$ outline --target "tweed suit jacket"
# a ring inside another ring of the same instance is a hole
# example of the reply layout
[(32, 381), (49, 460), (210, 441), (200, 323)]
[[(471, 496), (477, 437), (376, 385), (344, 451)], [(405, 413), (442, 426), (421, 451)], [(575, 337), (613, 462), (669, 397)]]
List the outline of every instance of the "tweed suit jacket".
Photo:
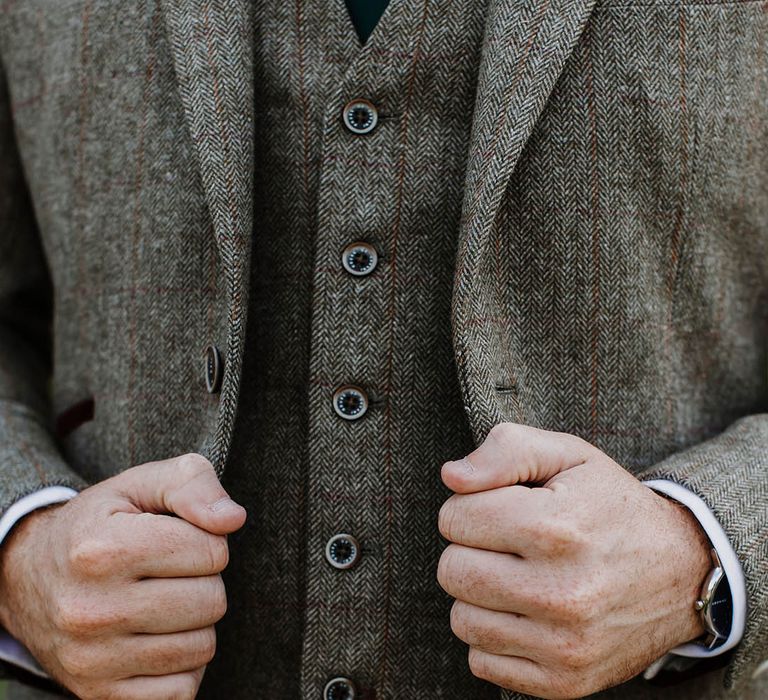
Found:
[[(582, 435), (641, 478), (662, 477), (685, 485), (706, 500), (731, 539), (745, 571), (749, 606), (746, 636), (728, 666), (723, 690), (741, 698), (760, 691), (750, 678), (768, 655), (768, 128), (767, 6), (764, 2), (693, 0), (490, 0), (469, 151), (452, 302), (453, 347), (466, 414), (476, 443), (498, 422), (513, 421)], [(237, 406), (244, 345), (253, 214), (253, 29), (247, 0), (149, 0), (120, 4), (106, 0), (6, 0), (0, 6), (0, 510), (46, 484), (82, 487), (138, 463), (195, 450), (207, 455), (221, 473), (227, 458)], [(220, 395), (207, 394), (201, 369), (202, 350), (213, 341), (224, 349), (225, 371)], [(94, 418), (56, 437), (55, 420), (93, 399)]]

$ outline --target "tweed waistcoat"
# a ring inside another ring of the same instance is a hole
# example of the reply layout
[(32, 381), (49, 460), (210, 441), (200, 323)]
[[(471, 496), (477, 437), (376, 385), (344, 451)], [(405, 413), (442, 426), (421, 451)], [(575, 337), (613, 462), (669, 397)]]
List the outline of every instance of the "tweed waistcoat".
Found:
[[(339, 0), (284, 3), (243, 0), (9, 0), (0, 8), (0, 509), (49, 484), (83, 487), (139, 463), (196, 451), (205, 454), (250, 511), (249, 525), (232, 540), (228, 613), (202, 695), (315, 699), (329, 677), (348, 674), (368, 699), (518, 697), (473, 680), (448, 625), (449, 601), (434, 583), (437, 510), (448, 494), (439, 482), (439, 464), (483, 440), (493, 425), (508, 420), (581, 435), (639, 477), (672, 479), (700, 495), (722, 524), (744, 568), (749, 603), (746, 633), (726, 672), (663, 691), (637, 679), (600, 697), (639, 700), (763, 700), (768, 676), (753, 682), (768, 653), (768, 218), (768, 19), (764, 1), (741, 0), (487, 0), (484, 18), (470, 0), (394, 0), (363, 50)], [(360, 96), (379, 106), (380, 123), (368, 136), (355, 136), (340, 123), (341, 105)], [(330, 535), (352, 533), (364, 549), (358, 565), (346, 572), (330, 568), (322, 553)], [(353, 240), (366, 240), (381, 253), (376, 271), (354, 279), (341, 268), (340, 251)], [(334, 389), (354, 382), (367, 392), (371, 406), (359, 421), (343, 421), (330, 406)], [(219, 393), (207, 393), (201, 360), (208, 345), (218, 346), (225, 366)], [(89, 419), (56, 436), (54, 419), (85, 403), (95, 407)], [(16, 686), (13, 698), (44, 696)]]
[[(341, 5), (315, 0), (296, 7), (267, 0), (255, 6), (255, 158), (263, 164), (254, 182), (255, 221), (248, 320), (240, 404), (224, 484), (251, 512), (245, 529), (231, 537), (231, 565), (225, 574), (231, 611), (218, 627), (220, 648), (234, 652), (219, 654), (207, 672), (200, 697), (261, 697), (319, 699), (328, 680), (348, 676), (364, 700), (404, 699), (497, 700), (500, 689), (471, 676), (465, 647), (449, 630), (450, 599), (436, 583), (437, 561), (444, 545), (436, 528), (437, 511), (449, 493), (439, 482), (439, 465), (472, 449), (472, 438), (459, 391), (449, 329), (449, 311), (472, 113), (486, 3), (454, 0), (440, 13), (426, 11), (423, 3), (394, 1), (363, 49)], [(380, 112), (375, 138), (353, 134), (342, 126), (342, 106), (355, 97), (371, 100)], [(359, 563), (350, 570), (334, 570), (323, 556), (327, 541), (336, 533), (352, 533), (363, 548)], [(344, 421), (331, 408), (334, 390), (351, 383), (367, 392), (371, 406), (360, 420)], [(342, 249), (359, 239), (372, 245), (380, 258), (373, 274), (354, 277), (342, 268)], [(661, 698), (675, 695), (636, 679), (631, 685), (636, 697)], [(688, 686), (700, 698), (718, 697), (717, 683), (706, 677)], [(426, 120), (408, 120), (412, 99), (431, 106)], [(619, 697), (626, 689), (605, 692), (604, 697)]]
[[(499, 691), (468, 673), (465, 647), (449, 632), (450, 600), (436, 583), (436, 566), (443, 544), (436, 527), (438, 509), (448, 493), (439, 480), (440, 463), (471, 450), (471, 438), (460, 396), (451, 346), (449, 311), (462, 188), (484, 18), (484, 3), (457, 1), (425, 16), (422, 3), (393, 1), (364, 49), (342, 4), (316, 0), (300, 6), (269, 0), (255, 5), (256, 157), (265, 165), (254, 182), (258, 231), (253, 240), (250, 303), (241, 402), (224, 484), (251, 512), (245, 529), (231, 537), (231, 563), (226, 575), (231, 609), (218, 631), (221, 647), (238, 651), (222, 655), (207, 671), (202, 697), (320, 698), (326, 681), (338, 675), (353, 678), (364, 698), (496, 698)], [(375, 138), (354, 134), (341, 124), (342, 106), (352, 98), (368, 98), (379, 110)], [(333, 569), (323, 556), (327, 540), (336, 533), (350, 533), (359, 540), (363, 555), (352, 570)], [(332, 408), (331, 394), (346, 383), (362, 387), (369, 397), (369, 411), (358, 420), (342, 420)], [(361, 239), (376, 248), (378, 263), (371, 275), (354, 277), (342, 267), (342, 249)], [(414, 99), (431, 105), (428, 119), (416, 121), (404, 117)]]

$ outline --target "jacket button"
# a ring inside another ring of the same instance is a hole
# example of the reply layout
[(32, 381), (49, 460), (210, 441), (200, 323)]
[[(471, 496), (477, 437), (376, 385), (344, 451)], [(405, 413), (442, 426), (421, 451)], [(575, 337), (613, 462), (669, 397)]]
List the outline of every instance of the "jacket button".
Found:
[(328, 540), (325, 550), (325, 556), (328, 563), (335, 568), (340, 569), (348, 569), (355, 565), (359, 559), (361, 551), (357, 540), (354, 536), (345, 533), (335, 535)]
[(327, 683), (323, 692), (322, 700), (353, 700), (356, 696), (355, 687), (353, 683), (350, 679), (342, 677), (338, 677), (331, 680)]
[(342, 264), (345, 270), (349, 273), (356, 276), (364, 276), (370, 274), (376, 267), (378, 260), (376, 249), (367, 243), (363, 242), (354, 242), (346, 247), (342, 253)]
[(333, 406), (336, 413), (342, 418), (346, 420), (355, 420), (361, 418), (366, 412), (368, 408), (368, 398), (366, 393), (360, 388), (355, 386), (347, 385), (337, 389), (333, 396)]
[(356, 99), (347, 103), (343, 109), (343, 120), (346, 127), (353, 133), (360, 135), (370, 133), (376, 126), (378, 122), (378, 112), (374, 104), (367, 100), (363, 99)]
[(221, 386), (223, 375), (223, 361), (219, 349), (214, 345), (210, 345), (206, 348), (205, 355), (205, 380), (208, 393), (213, 394), (219, 392)]

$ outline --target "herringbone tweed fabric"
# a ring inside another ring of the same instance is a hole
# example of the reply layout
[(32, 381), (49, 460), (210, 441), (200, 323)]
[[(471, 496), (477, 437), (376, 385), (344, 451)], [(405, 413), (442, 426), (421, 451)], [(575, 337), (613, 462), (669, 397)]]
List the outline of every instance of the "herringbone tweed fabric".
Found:
[[(768, 84), (766, 3), (585, 0), (392, 1), (365, 51), (358, 51), (341, 3), (211, 0), (4, 0), (0, 16), (0, 509), (45, 484), (83, 485), (144, 461), (198, 449), (208, 455), (252, 512), (248, 526), (232, 540), (231, 605), (201, 696), (312, 698), (334, 672), (356, 676), (367, 698), (491, 698), (500, 691), (471, 678), (447, 623), (448, 600), (435, 585), (437, 509), (446, 495), (437, 478), (441, 460), (464, 453), (498, 421), (512, 420), (583, 435), (637, 475), (673, 478), (703, 496), (723, 524), (745, 567), (750, 604), (747, 634), (724, 677), (707, 677), (664, 691), (637, 680), (602, 696), (632, 698), (759, 698), (768, 691), (749, 677), (768, 652), (768, 168)], [(379, 103), (383, 119), (373, 135), (357, 139), (338, 123), (342, 102), (360, 95)], [(363, 562), (350, 572), (331, 571), (321, 558), (326, 538), (347, 528), (364, 542)], [(335, 418), (329, 403), (334, 388), (346, 382), (363, 384), (373, 398), (369, 415), (351, 424)], [(382, 258), (374, 275), (355, 281), (339, 268), (340, 248), (358, 238), (375, 242)], [(86, 398), (94, 398), (96, 416), (56, 444), (51, 418)], [(205, 394), (201, 354), (209, 342), (222, 347), (227, 368), (220, 397)], [(14, 697), (44, 697), (16, 687)]]
[[(453, 2), (437, 16), (421, 3), (394, 3), (363, 51), (344, 8), (319, 0), (296, 4), (270, 0), (255, 4), (256, 161), (265, 165), (256, 175), (251, 303), (239, 415), (224, 483), (250, 507), (253, 515), (246, 530), (232, 538), (233, 564), (226, 576), (232, 609), (220, 632), (224, 648), (237, 645), (240, 653), (225, 656), (208, 671), (203, 695), (236, 694), (245, 674), (263, 696), (320, 698), (327, 679), (341, 674), (355, 678), (364, 697), (497, 698), (498, 690), (467, 673), (466, 648), (449, 633), (450, 600), (437, 585), (434, 568), (444, 545), (435, 526), (435, 514), (448, 494), (438, 481), (441, 461), (471, 449), (471, 435), (462, 406), (451, 347), (450, 303), (463, 180), (485, 13), (484, 3)], [(383, 122), (371, 138), (355, 136), (339, 125), (340, 106), (357, 95), (376, 102)], [(365, 386), (373, 404), (362, 421), (344, 422), (331, 410), (330, 393), (344, 382)], [(326, 540), (337, 532), (352, 532), (365, 547), (361, 563), (349, 572), (330, 568), (323, 556)], [(359, 238), (374, 243), (381, 259), (375, 272), (364, 279), (351, 276), (340, 266), (343, 247)]]

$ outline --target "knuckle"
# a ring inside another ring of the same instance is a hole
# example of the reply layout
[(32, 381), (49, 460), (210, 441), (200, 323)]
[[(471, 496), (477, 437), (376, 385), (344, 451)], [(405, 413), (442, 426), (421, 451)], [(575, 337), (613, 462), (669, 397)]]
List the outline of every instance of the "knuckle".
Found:
[(215, 629), (212, 626), (203, 630), (203, 639), (201, 643), (201, 664), (206, 665), (212, 661), (215, 655), (217, 646), (217, 642)]
[(110, 616), (81, 596), (72, 596), (58, 601), (53, 614), (53, 621), (56, 627), (70, 637), (88, 636), (99, 632), (110, 624)]
[(69, 550), (68, 555), (70, 566), (75, 573), (85, 578), (99, 578), (107, 575), (113, 571), (116, 562), (115, 558), (119, 553), (113, 543), (107, 542), (104, 538), (96, 536), (87, 536), (74, 543)]
[(589, 582), (574, 581), (563, 578), (545, 589), (540, 589), (531, 599), (532, 604), (545, 616), (557, 622), (558, 626), (569, 631), (584, 629), (590, 627), (597, 614), (597, 610), (599, 606), (596, 590)]
[(460, 533), (457, 529), (461, 521), (457, 516), (457, 511), (456, 504), (457, 498), (453, 496), (445, 501), (441, 507), (438, 516), (438, 528), (442, 536), (447, 540), (451, 541), (460, 537)]
[(557, 651), (557, 664), (562, 670), (570, 672), (577, 672), (585, 669), (591, 664), (586, 650), (578, 645), (570, 641), (563, 641)]
[(576, 434), (554, 431), (550, 433), (551, 438), (560, 443), (567, 448), (573, 465), (581, 464), (591, 462), (597, 457), (604, 455), (597, 447), (585, 439)]
[(186, 673), (179, 677), (176, 692), (171, 696), (173, 700), (194, 700), (197, 694), (199, 683), (197, 675), (192, 673)]
[(591, 586), (577, 583), (571, 585), (560, 591), (558, 595), (551, 603), (560, 620), (568, 621), (571, 627), (583, 628), (591, 622), (595, 613), (596, 600)]
[(443, 552), (438, 563), (437, 574), (437, 578), (438, 582), (443, 589), (450, 594), (452, 590), (455, 590), (457, 582), (462, 578), (459, 551), (457, 547), (453, 545), (449, 545)]
[(207, 557), (208, 555), (208, 564), (210, 571), (218, 574), (226, 568), (229, 562), (229, 551), (226, 538), (222, 536), (211, 536), (208, 540), (209, 543)]
[(558, 433), (558, 436), (562, 439), (570, 442), (577, 457), (586, 460), (595, 455), (596, 453), (601, 454), (599, 450), (594, 445), (578, 435), (567, 433)]
[(468, 663), (471, 673), (475, 676), (482, 679), (488, 679), (490, 675), (490, 671), (486, 655), (474, 648), (470, 648), (468, 654)]
[(176, 459), (177, 463), (177, 469), (189, 478), (192, 478), (208, 471), (213, 471), (213, 467), (209, 460), (197, 453), (188, 453), (180, 456)]
[(503, 630), (489, 626), (478, 624), (477, 620), (473, 618), (471, 608), (460, 601), (456, 601), (451, 610), (451, 627), (455, 635), (464, 642), (470, 645), (486, 651), (493, 652), (503, 648), (507, 640)]
[(220, 575), (213, 578), (210, 595), (210, 606), (212, 617), (218, 621), (225, 616), (228, 607), (226, 589)]
[(550, 519), (537, 523), (536, 530), (540, 547), (547, 554), (553, 557), (562, 557), (567, 556), (571, 558), (581, 552), (587, 546), (589, 541), (579, 524), (571, 518), (561, 518), (557, 520)]
[(226, 569), (229, 563), (230, 556), (227, 538), (222, 536), (219, 541), (220, 542), (219, 549), (219, 558), (217, 566), (220, 566), (220, 571)]
[(453, 604), (450, 611), (450, 626), (455, 635), (464, 641), (467, 635), (468, 625), (467, 606), (460, 601), (456, 600)]
[(171, 639), (164, 645), (152, 650), (152, 662), (164, 668), (177, 667), (182, 664), (188, 668), (206, 666), (215, 655), (216, 645), (216, 636), (213, 626), (187, 633), (182, 638)]
[(488, 438), (494, 441), (502, 447), (508, 449), (517, 444), (520, 436), (521, 428), (518, 424), (506, 422), (497, 424), (492, 427), (488, 434)]

